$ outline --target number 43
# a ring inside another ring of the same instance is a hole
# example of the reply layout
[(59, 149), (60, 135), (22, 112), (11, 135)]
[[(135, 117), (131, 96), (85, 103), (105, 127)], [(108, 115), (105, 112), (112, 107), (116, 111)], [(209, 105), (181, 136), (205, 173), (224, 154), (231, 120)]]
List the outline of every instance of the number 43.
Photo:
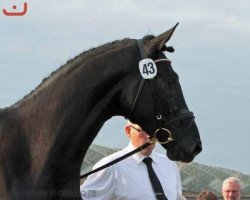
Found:
[(155, 69), (153, 64), (154, 63), (150, 62), (143, 65), (143, 73), (149, 75), (150, 74), (154, 74), (155, 73)]
[(144, 79), (151, 79), (155, 77), (157, 73), (157, 70), (156, 65), (152, 59), (148, 58), (144, 59), (139, 62), (139, 69), (141, 74)]

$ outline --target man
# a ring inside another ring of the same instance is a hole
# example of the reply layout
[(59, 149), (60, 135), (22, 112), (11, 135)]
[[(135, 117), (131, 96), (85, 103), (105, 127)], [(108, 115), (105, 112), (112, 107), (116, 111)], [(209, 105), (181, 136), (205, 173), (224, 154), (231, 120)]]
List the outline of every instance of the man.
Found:
[(230, 177), (226, 179), (225, 179), (222, 186), (222, 193), (224, 200), (239, 200), (241, 195), (241, 191), (240, 180), (234, 177)]
[[(155, 143), (153, 143), (145, 149), (125, 159), (120, 162), (94, 174), (90, 175), (80, 187), (81, 193), (83, 199), (108, 200), (146, 200), (163, 199), (174, 200), (181, 199), (182, 188), (179, 170), (175, 162), (171, 161), (164, 155), (154, 152)], [(125, 127), (125, 131), (130, 141), (129, 145), (124, 149), (108, 156), (100, 160), (94, 167), (95, 168), (99, 167), (131, 151), (149, 141), (149, 137), (146, 132), (142, 130), (140, 126), (132, 123), (128, 121)], [(151, 159), (153, 170), (159, 181), (161, 186), (162, 192), (155, 192), (155, 183), (151, 184), (153, 178), (149, 175), (148, 170), (150, 171), (145, 163), (144, 158)]]

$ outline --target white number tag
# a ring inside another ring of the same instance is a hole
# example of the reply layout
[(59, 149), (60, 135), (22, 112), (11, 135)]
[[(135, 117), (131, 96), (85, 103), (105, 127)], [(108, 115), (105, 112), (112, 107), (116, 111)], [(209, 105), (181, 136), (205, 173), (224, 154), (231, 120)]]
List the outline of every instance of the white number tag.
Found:
[(141, 74), (144, 79), (151, 79), (155, 77), (157, 73), (157, 69), (156, 65), (152, 59), (148, 58), (144, 59), (139, 62), (139, 69)]

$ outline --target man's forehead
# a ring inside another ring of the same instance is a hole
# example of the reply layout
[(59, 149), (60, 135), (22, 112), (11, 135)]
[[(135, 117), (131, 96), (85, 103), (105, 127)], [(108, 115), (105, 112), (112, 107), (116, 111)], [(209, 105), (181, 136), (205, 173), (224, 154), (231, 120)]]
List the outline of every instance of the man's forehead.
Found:
[(224, 188), (239, 188), (239, 184), (235, 182), (227, 182), (224, 186)]

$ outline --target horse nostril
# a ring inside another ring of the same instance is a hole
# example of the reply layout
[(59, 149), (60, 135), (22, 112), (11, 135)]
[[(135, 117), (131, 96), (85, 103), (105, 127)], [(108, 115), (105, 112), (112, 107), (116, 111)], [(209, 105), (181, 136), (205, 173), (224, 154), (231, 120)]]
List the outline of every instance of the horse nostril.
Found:
[(200, 143), (196, 145), (192, 152), (192, 153), (196, 155), (200, 153), (202, 151), (202, 147), (201, 143)]

